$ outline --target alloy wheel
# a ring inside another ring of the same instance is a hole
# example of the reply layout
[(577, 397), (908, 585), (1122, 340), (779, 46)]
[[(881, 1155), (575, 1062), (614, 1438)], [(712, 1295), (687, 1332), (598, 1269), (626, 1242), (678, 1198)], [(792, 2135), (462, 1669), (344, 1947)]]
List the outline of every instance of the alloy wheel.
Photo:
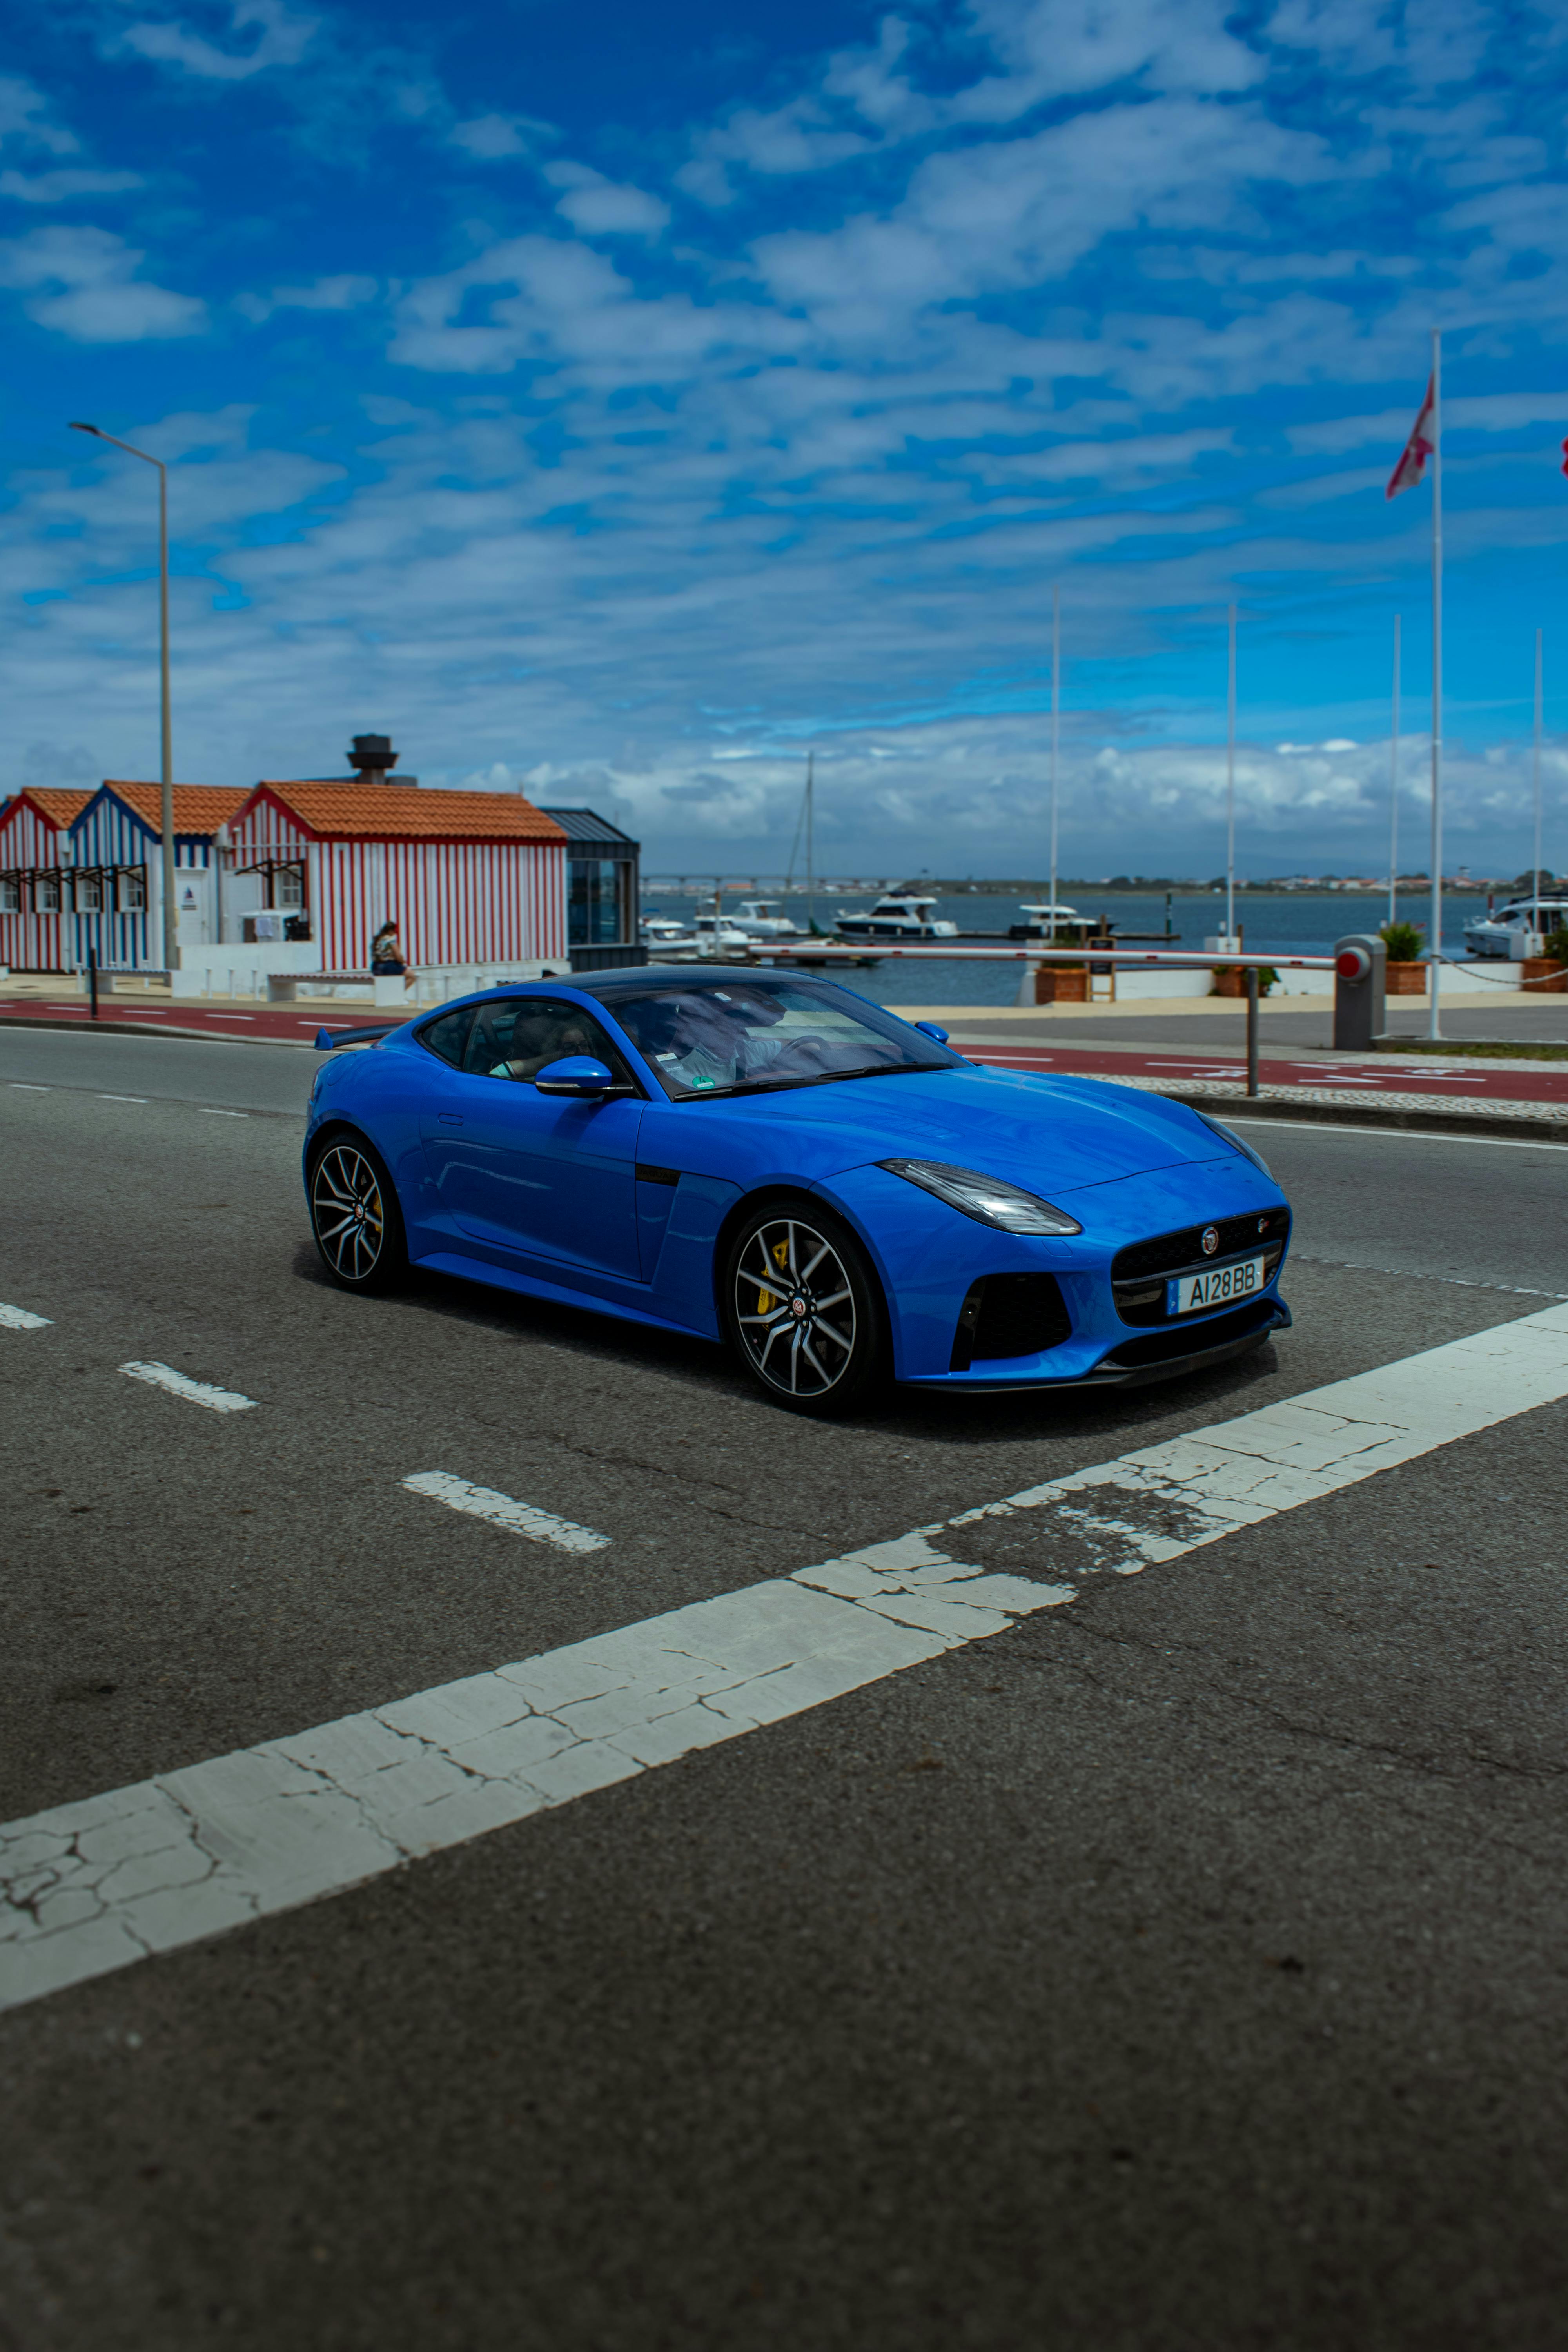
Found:
[(363, 1283), (375, 1270), (382, 1255), (385, 1235), (386, 1217), (380, 1177), (367, 1156), (351, 1145), (339, 1144), (321, 1155), (311, 1184), (311, 1207), (318, 1242), (332, 1271), (344, 1282)]
[(856, 1303), (848, 1272), (832, 1242), (798, 1218), (781, 1217), (759, 1225), (748, 1237), (735, 1263), (734, 1311), (742, 1340), (755, 1371), (770, 1386), (795, 1397), (823, 1397), (838, 1384), (853, 1360), (858, 1331)]

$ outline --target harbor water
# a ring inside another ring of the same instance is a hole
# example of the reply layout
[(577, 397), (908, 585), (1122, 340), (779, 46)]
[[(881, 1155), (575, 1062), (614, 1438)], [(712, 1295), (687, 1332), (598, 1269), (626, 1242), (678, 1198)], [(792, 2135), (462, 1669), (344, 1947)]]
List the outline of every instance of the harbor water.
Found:
[[(1247, 950), (1280, 955), (1325, 955), (1346, 934), (1375, 931), (1387, 916), (1387, 897), (1368, 892), (1237, 893), (1237, 921)], [(1000, 1005), (1015, 1003), (1019, 984), (1019, 966), (930, 959), (917, 962), (896, 961), (835, 975), (872, 1001), (891, 1004)], [(1164, 895), (1062, 889), (1059, 897), (1084, 915), (1110, 922), (1120, 935), (1162, 932), (1165, 922)], [(1020, 901), (991, 894), (967, 893), (940, 898), (933, 912), (956, 923), (970, 945), (981, 934), (994, 935), (997, 946), (1017, 945), (1006, 939), (1008, 925), (1021, 920)], [(1172, 945), (1201, 950), (1204, 940), (1224, 932), (1224, 893), (1173, 892), (1171, 902)], [(1456, 958), (1464, 954), (1463, 926), (1486, 910), (1486, 894), (1456, 892), (1444, 894), (1443, 950)], [(664, 893), (646, 898), (642, 911), (672, 914), (689, 924), (697, 912), (711, 913), (712, 898)], [(874, 899), (821, 893), (815, 903), (819, 929), (830, 935), (837, 912), (867, 912)], [(1413, 893), (1399, 899), (1399, 918), (1426, 927), (1430, 901)], [(795, 894), (785, 903), (790, 918), (805, 930), (806, 900)], [(732, 910), (743, 895), (737, 890), (724, 903)]]

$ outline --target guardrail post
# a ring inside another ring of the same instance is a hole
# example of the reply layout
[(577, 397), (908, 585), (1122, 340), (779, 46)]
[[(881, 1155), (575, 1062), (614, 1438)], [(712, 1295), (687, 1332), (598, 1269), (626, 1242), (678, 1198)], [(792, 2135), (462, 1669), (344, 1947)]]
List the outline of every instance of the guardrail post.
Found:
[(1247, 966), (1247, 1096), (1254, 1099), (1258, 1095), (1258, 1028), (1259, 977), (1257, 966)]

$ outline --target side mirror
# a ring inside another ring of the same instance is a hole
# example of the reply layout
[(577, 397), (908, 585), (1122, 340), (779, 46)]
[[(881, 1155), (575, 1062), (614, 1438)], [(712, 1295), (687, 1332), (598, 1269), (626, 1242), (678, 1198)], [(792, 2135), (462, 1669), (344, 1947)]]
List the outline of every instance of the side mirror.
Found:
[(544, 1066), (536, 1076), (534, 1083), (540, 1094), (558, 1097), (588, 1097), (603, 1095), (616, 1089), (616, 1082), (611, 1070), (600, 1061), (589, 1055), (570, 1055)]
[(916, 1022), (912, 1024), (916, 1030), (940, 1044), (945, 1045), (949, 1040), (949, 1032), (944, 1028), (931, 1022), (922, 1020)]

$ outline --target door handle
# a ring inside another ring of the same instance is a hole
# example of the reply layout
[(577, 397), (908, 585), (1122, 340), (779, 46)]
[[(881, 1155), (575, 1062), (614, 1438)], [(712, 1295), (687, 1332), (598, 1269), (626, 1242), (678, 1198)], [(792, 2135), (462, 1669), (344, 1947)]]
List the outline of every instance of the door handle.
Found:
[(446, 1127), (460, 1129), (464, 1123), (463, 1118), (458, 1115), (442, 1112), (437, 1114), (438, 1123)]

